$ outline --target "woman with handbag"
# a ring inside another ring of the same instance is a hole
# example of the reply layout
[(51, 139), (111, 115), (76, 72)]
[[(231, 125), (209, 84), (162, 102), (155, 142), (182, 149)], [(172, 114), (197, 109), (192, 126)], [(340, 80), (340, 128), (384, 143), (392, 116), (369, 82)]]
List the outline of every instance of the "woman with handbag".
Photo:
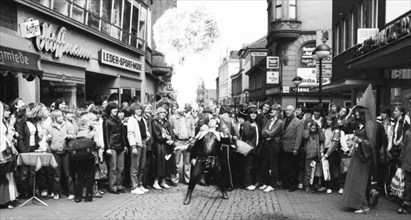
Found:
[(16, 183), (14, 177), (14, 171), (16, 167), (16, 159), (18, 153), (14, 146), (15, 141), (14, 136), (15, 133), (14, 128), (15, 118), (10, 116), (11, 113), (8, 105), (0, 102), (0, 165), (0, 206), (5, 206), (8, 208), (13, 208), (18, 195)]
[[(245, 168), (244, 172), (245, 178), (245, 183), (246, 189), (251, 191), (255, 189), (258, 184), (252, 174), (253, 163), (256, 156), (256, 152), (255, 148), (259, 145), (259, 138), (260, 134), (259, 133), (260, 129), (257, 124), (257, 109), (254, 105), (248, 109), (247, 121), (243, 123), (243, 132), (241, 140), (245, 142), (250, 145), (253, 149), (246, 157)], [(256, 172), (262, 172), (260, 170)]]
[(74, 188), (72, 176), (70, 170), (70, 160), (67, 146), (67, 142), (75, 137), (75, 135), (73, 127), (68, 125), (63, 118), (63, 114), (61, 110), (55, 110), (51, 112), (52, 125), (46, 127), (47, 132), (50, 134), (50, 148), (51, 152), (55, 158), (58, 165), (54, 170), (53, 175), (53, 189), (54, 199), (57, 200), (60, 198), (61, 190), (61, 183), (60, 183), (62, 172), (66, 178), (68, 189), (68, 199), (74, 199)]
[(339, 128), (338, 121), (336, 115), (326, 115), (326, 122), (324, 128), (324, 138), (325, 136), (323, 148), (321, 150), (321, 161), (327, 160), (329, 165), (329, 179), (325, 180), (326, 193), (331, 194), (334, 188), (339, 189), (337, 185), (338, 185), (338, 181), (340, 170), (340, 161), (341, 161), (339, 153), (341, 133)]
[(152, 125), (153, 135), (152, 133), (153, 141), (152, 148), (154, 156), (153, 155), (155, 164), (154, 169), (154, 178), (155, 176), (153, 187), (158, 190), (165, 188), (167, 189), (171, 187), (166, 184), (165, 178), (171, 174), (170, 172), (171, 170), (166, 168), (169, 164), (166, 159), (166, 155), (169, 153), (167, 148), (173, 145), (174, 141), (172, 137), (172, 130), (170, 122), (166, 119), (167, 111), (163, 107), (159, 107), (156, 111), (156, 118), (152, 120)]
[(306, 192), (314, 192), (314, 186), (318, 181), (320, 177), (315, 177), (314, 173), (317, 165), (320, 162), (322, 145), (324, 144), (324, 135), (318, 124), (313, 121), (308, 123), (306, 128), (303, 133), (304, 145), (306, 150), (305, 167), (305, 174), (304, 183)]
[(398, 210), (398, 213), (403, 214), (411, 213), (411, 129), (410, 129), (405, 133), (403, 145), (404, 147), (400, 155), (401, 167), (404, 173), (405, 181), (405, 194), (403, 203), (401, 205)]

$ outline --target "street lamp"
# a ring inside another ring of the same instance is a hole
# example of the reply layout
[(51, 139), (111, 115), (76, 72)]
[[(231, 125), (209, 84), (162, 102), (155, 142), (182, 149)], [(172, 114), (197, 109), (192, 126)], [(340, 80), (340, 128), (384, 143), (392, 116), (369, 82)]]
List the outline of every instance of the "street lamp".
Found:
[(296, 109), (298, 105), (298, 86), (302, 83), (303, 79), (299, 76), (297, 76), (293, 78), (292, 82), (295, 84), (296, 88)]
[(331, 51), (329, 47), (329, 46), (324, 43), (323, 43), (319, 45), (312, 51), (312, 58), (317, 61), (319, 61), (319, 102), (322, 107), (322, 60), (330, 55)]

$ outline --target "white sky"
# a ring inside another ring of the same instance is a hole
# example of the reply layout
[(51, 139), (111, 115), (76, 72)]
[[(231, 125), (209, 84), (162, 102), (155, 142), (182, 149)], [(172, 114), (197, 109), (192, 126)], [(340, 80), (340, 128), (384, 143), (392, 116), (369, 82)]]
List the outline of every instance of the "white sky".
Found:
[(218, 67), (222, 58), (226, 56), (228, 50), (237, 50), (241, 49), (243, 44), (249, 44), (259, 39), (267, 34), (267, 4), (266, 0), (177, 0), (177, 7), (183, 9), (194, 7), (204, 7), (217, 22), (220, 33), (220, 37), (210, 51), (199, 61), (197, 70), (199, 71), (205, 83), (206, 88), (211, 89), (215, 89), (215, 80), (218, 75)]

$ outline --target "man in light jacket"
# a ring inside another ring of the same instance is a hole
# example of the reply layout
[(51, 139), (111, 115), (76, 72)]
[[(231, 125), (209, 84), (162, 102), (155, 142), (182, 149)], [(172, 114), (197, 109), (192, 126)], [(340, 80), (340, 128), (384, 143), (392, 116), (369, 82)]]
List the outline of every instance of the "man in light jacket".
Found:
[(127, 138), (131, 147), (131, 160), (130, 175), (132, 187), (131, 193), (138, 194), (143, 194), (149, 190), (143, 187), (143, 177), (145, 169), (146, 159), (146, 141), (150, 138), (150, 134), (148, 130), (146, 120), (142, 117), (143, 107), (140, 103), (133, 103), (131, 106), (131, 110), (133, 114), (128, 120), (127, 127)]

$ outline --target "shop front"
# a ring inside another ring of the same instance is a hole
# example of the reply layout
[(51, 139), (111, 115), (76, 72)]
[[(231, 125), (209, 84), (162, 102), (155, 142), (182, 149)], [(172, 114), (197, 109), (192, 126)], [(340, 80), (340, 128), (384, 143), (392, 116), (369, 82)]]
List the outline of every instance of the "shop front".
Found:
[[(34, 49), (31, 41), (21, 37), (17, 32), (7, 28), (0, 27), (0, 96), (0, 100), (7, 103), (18, 97), (22, 98), (24, 102), (36, 102), (35, 98), (32, 96), (23, 96), (25, 85), (31, 85), (43, 77), (43, 71), (40, 66), (40, 56)], [(36, 89), (32, 91), (36, 94)]]

